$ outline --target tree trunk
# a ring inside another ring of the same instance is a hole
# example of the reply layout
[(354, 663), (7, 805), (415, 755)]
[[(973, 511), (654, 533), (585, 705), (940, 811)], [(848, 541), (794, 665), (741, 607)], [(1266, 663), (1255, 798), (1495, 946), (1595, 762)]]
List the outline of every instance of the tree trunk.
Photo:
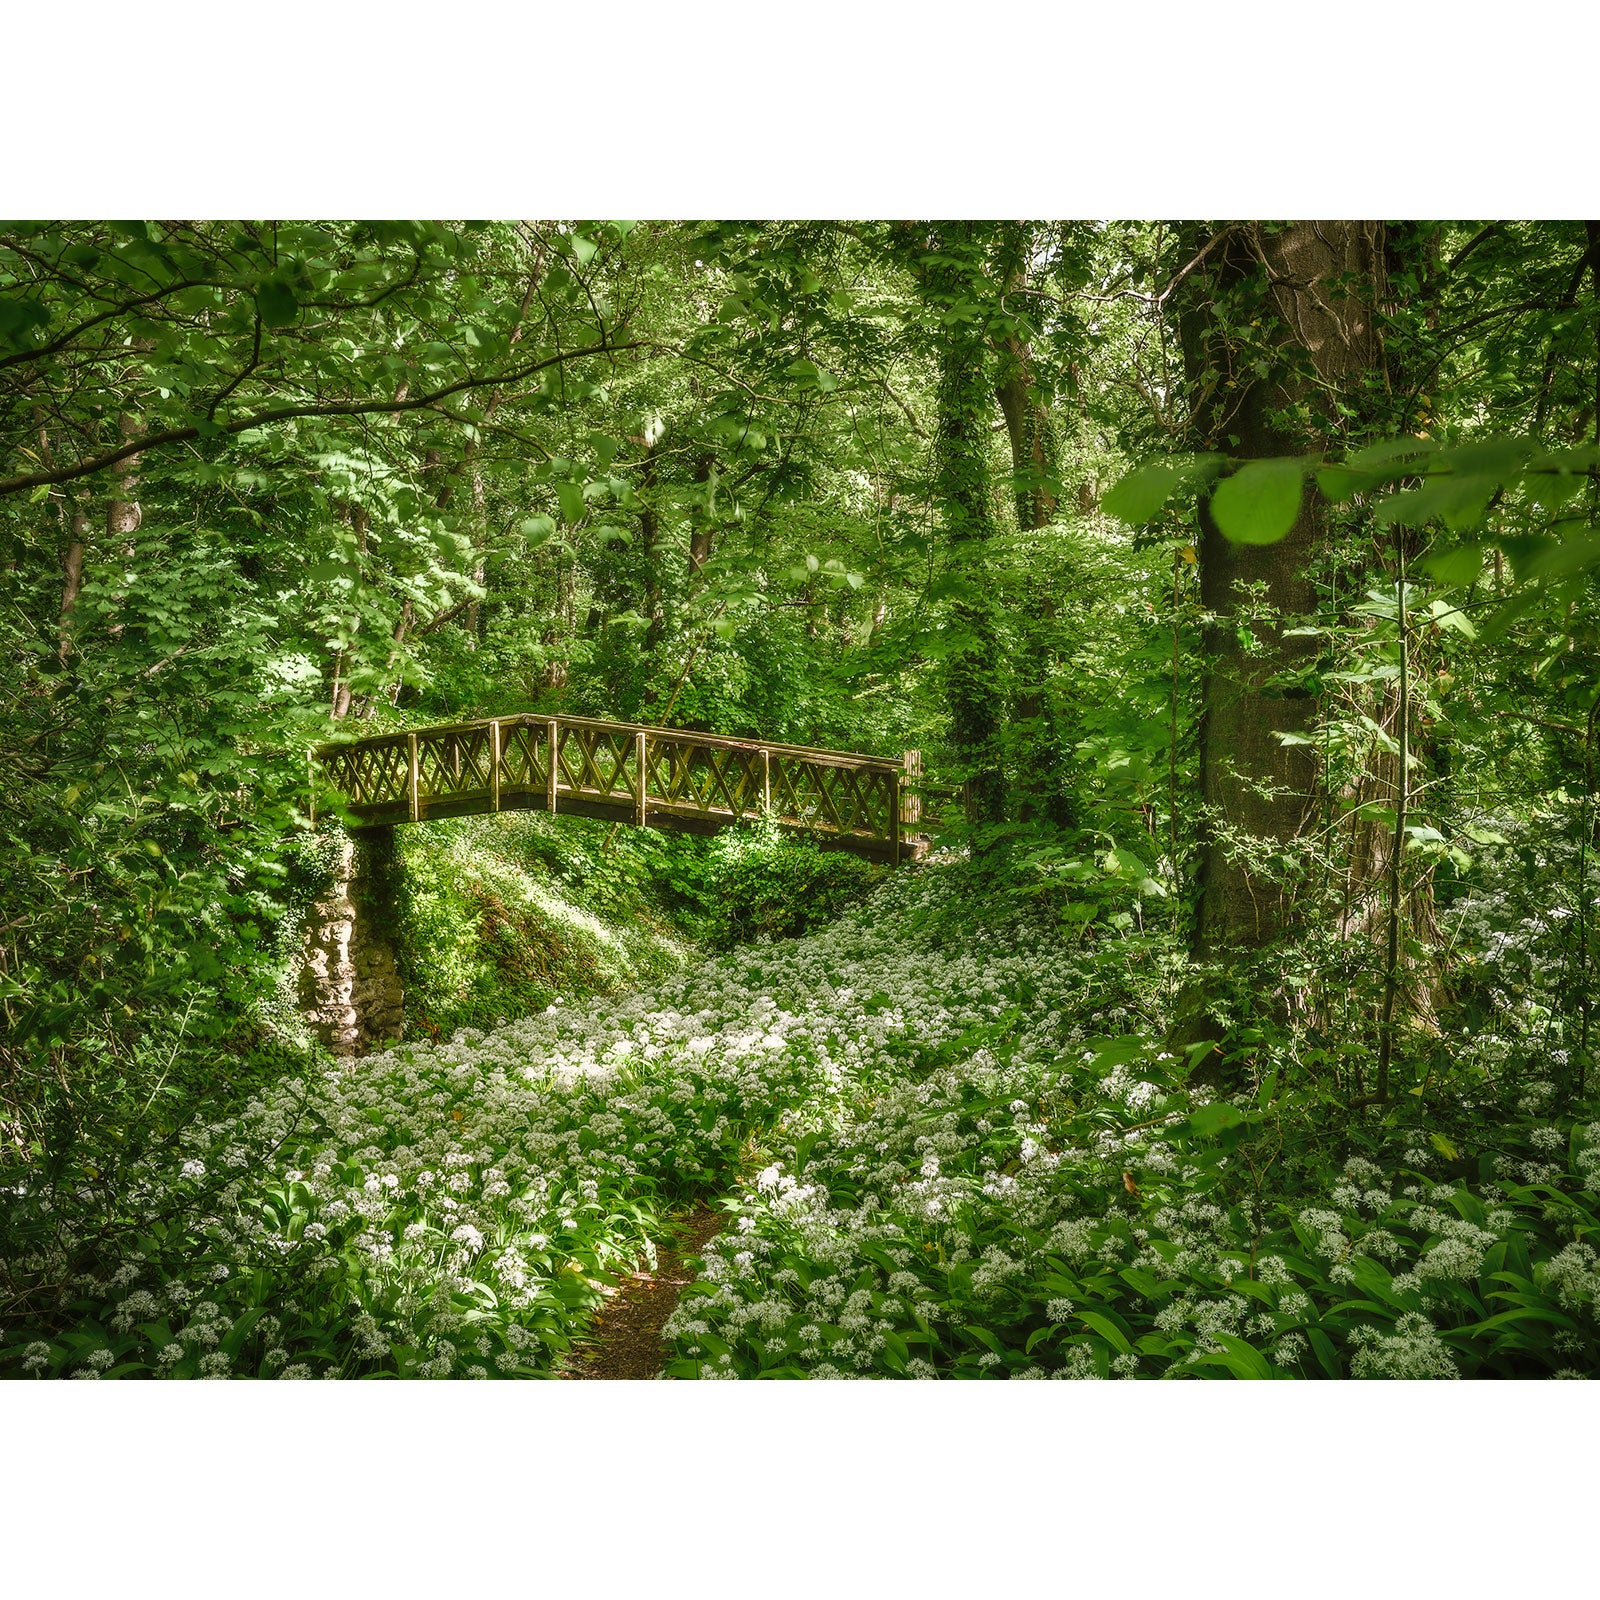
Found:
[[(1323, 542), (1328, 513), (1316, 494), (1308, 494), (1291, 533), (1275, 545), (1237, 545), (1224, 537), (1201, 506), (1201, 601), (1215, 620), (1210, 632), (1200, 735), (1202, 815), (1197, 957), (1208, 959), (1270, 943), (1290, 925), (1296, 873), (1295, 847), (1317, 810), (1317, 766), (1311, 744), (1283, 744), (1281, 734), (1306, 736), (1318, 712), (1314, 690), (1305, 683), (1316, 657), (1316, 641), (1285, 635), (1317, 602), (1309, 567)], [(1373, 222), (1241, 225), (1185, 281), (1180, 320), (1195, 445), (1245, 458), (1298, 455), (1319, 448), (1338, 430), (1339, 403), (1354, 396), (1379, 359), (1372, 310), (1382, 275), (1383, 227)]]
[(645, 447), (639, 476), (640, 522), (640, 540), (646, 567), (644, 609), (647, 625), (643, 641), (644, 653), (653, 662), (661, 643), (665, 627), (665, 612), (660, 521), (655, 502), (657, 483), (658, 452), (662, 435), (653, 428), (640, 438)]
[[(1026, 530), (1047, 526), (1055, 514), (1058, 501), (1053, 487), (1057, 463), (1055, 440), (1048, 408), (1036, 397), (1032, 353), (1029, 344), (1015, 332), (1005, 332), (992, 341), (999, 360), (995, 394), (1006, 424), (1011, 450), (1018, 528)], [(1019, 295), (1026, 286), (1031, 227), (1027, 224), (1008, 224), (1003, 228), (1000, 260), (1006, 297)]]
[[(1076, 827), (1079, 817), (1069, 781), (1070, 755), (1079, 739), (1076, 718), (1068, 707), (1050, 701), (1044, 689), (1059, 657), (1045, 642), (1056, 630), (1056, 597), (1041, 586), (1031, 586), (1023, 599), (1033, 643), (1027, 651), (1030, 682), (1020, 683), (1011, 712), (1014, 731), (1027, 747), (1027, 779), (1017, 800), (1018, 813), (1025, 822), (1041, 816), (1060, 829)], [(1049, 408), (1036, 394), (1032, 347), (1015, 331), (1006, 331), (991, 339), (997, 357), (996, 398), (1006, 425), (1011, 453), (1014, 498), (1019, 531), (1045, 528), (1057, 515), (1057, 446)], [(1003, 278), (1006, 312), (1021, 317), (1032, 241), (1032, 223), (1002, 223), (997, 263)]]
[[(962, 588), (951, 609), (951, 623), (961, 641), (946, 659), (945, 674), (953, 744), (968, 784), (970, 819), (977, 823), (1002, 822), (1006, 813), (1006, 781), (1002, 762), (1000, 718), (1006, 699), (998, 617), (983, 562), (995, 533), (986, 445), (991, 392), (988, 386), (988, 342), (984, 320), (970, 314), (972, 275), (980, 269), (973, 253), (975, 225), (957, 222), (941, 225), (936, 251), (922, 272), (923, 290), (931, 308), (946, 318), (938, 353), (938, 433), (935, 450), (934, 494), (944, 519), (952, 565)], [(951, 315), (966, 305), (966, 315)]]
[(64, 666), (71, 654), (71, 619), (81, 590), (84, 564), (88, 541), (89, 519), (80, 508), (75, 508), (70, 521), (70, 539), (64, 563), (63, 592), (59, 616), (59, 658)]
[[(709, 558), (713, 545), (712, 506), (714, 486), (707, 491), (705, 503), (693, 508), (689, 552), (688, 577), (691, 583)], [(693, 477), (696, 485), (711, 485), (715, 460), (711, 454), (703, 454), (697, 459)]]
[[(350, 687), (351, 653), (341, 648), (335, 653), (332, 668), (330, 715), (334, 720), (344, 720), (361, 709)], [(367, 545), (368, 514), (363, 507), (353, 504), (346, 507), (346, 516), (355, 533), (358, 556), (365, 556)]]
[[(134, 454), (118, 465), (111, 475), (116, 490), (107, 505), (106, 525), (108, 549), (126, 561), (131, 561), (136, 553), (132, 537), (142, 523), (142, 509), (136, 497), (139, 456)], [(120, 431), (125, 439), (139, 433), (139, 418), (125, 413), (119, 419)], [(124, 625), (120, 618), (108, 626), (108, 634), (120, 639)], [(119, 613), (126, 594), (119, 590), (113, 597), (114, 614)]]

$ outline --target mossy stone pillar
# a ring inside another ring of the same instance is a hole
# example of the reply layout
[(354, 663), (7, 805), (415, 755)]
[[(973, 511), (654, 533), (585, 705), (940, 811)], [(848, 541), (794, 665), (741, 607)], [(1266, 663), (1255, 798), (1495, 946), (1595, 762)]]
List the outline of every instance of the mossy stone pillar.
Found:
[(404, 992), (396, 960), (395, 942), (400, 866), (393, 826), (360, 829), (346, 840), (329, 894), (315, 904), (307, 922), (305, 954), (301, 977), (301, 1002), (309, 1027), (336, 1054), (354, 1055), (402, 1037)]

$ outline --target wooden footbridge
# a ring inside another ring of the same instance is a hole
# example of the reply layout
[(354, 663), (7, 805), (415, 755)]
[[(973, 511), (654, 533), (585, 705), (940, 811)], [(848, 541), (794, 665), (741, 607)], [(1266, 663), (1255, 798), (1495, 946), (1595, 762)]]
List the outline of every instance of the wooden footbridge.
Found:
[(673, 831), (713, 833), (743, 821), (771, 817), (783, 828), (871, 859), (895, 863), (921, 856), (928, 848), (919, 753), (907, 751), (899, 760), (579, 717), (523, 714), (326, 744), (315, 752), (327, 784), (343, 796), (349, 819), (361, 828), (521, 809), (605, 819)]

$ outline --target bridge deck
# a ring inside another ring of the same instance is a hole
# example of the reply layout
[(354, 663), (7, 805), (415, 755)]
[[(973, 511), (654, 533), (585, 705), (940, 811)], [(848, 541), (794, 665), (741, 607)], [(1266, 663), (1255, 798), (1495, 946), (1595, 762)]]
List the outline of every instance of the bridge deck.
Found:
[(907, 752), (900, 760), (576, 717), (522, 714), (322, 745), (315, 753), (331, 786), (345, 797), (347, 813), (357, 825), (372, 826), (521, 809), (603, 818), (666, 830), (708, 833), (768, 814), (789, 830), (873, 859), (896, 862), (922, 855), (929, 843), (917, 830), (923, 819), (919, 753)]

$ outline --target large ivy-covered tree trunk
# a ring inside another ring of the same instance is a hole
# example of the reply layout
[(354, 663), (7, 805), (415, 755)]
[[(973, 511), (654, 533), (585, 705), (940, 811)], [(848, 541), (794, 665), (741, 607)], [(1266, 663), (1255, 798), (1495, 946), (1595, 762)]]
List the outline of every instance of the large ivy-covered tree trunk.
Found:
[(1006, 783), (1001, 754), (1000, 727), (1005, 698), (1003, 654), (996, 605), (985, 578), (985, 553), (995, 534), (986, 434), (993, 404), (986, 316), (971, 294), (974, 275), (982, 272), (974, 223), (943, 223), (922, 275), (924, 294), (943, 324), (938, 353), (938, 423), (934, 492), (948, 535), (951, 565), (960, 588), (950, 618), (958, 640), (945, 662), (953, 744), (968, 778), (972, 820), (979, 823), (1003, 821), (1006, 809)]
[(1057, 508), (1057, 448), (1049, 410), (1037, 391), (1032, 349), (1021, 329), (1034, 227), (1024, 223), (1002, 224), (997, 257), (1008, 321), (993, 337), (998, 363), (995, 392), (1006, 426), (1011, 449), (1018, 527), (1025, 530), (1042, 528), (1050, 522)]
[[(1211, 625), (1200, 741), (1202, 799), (1200, 893), (1195, 945), (1201, 960), (1260, 946), (1276, 939), (1292, 919), (1296, 845), (1317, 815), (1317, 769), (1312, 745), (1283, 742), (1283, 734), (1305, 736), (1318, 711), (1311, 680), (1316, 642), (1291, 631), (1317, 600), (1309, 569), (1326, 535), (1326, 510), (1314, 494), (1307, 494), (1292, 532), (1274, 545), (1236, 544), (1224, 538), (1202, 505), (1201, 594)], [(1286, 224), (1233, 224), (1212, 242), (1181, 284), (1180, 321), (1195, 446), (1241, 458), (1292, 456), (1318, 449), (1341, 429), (1344, 414), (1378, 366), (1379, 350), (1372, 310), (1383, 270), (1383, 226), (1367, 222), (1299, 222)], [(1197, 229), (1186, 260), (1198, 255), (1208, 241)]]
[[(1010, 221), (998, 226), (994, 265), (1002, 288), (1001, 315), (990, 335), (997, 362), (995, 393), (1010, 443), (1017, 528), (1025, 533), (1046, 529), (1058, 514), (1059, 470), (1058, 442), (1050, 408), (1041, 394), (1028, 330), (1028, 276), (1036, 241), (1036, 224)], [(1049, 690), (1061, 657), (1060, 596), (1041, 585), (1020, 597), (1029, 637), (1018, 663), (1012, 707), (1012, 737), (1028, 751), (1013, 803), (1024, 822), (1043, 816), (1058, 827), (1076, 827), (1080, 819), (1071, 773), (1072, 754), (1079, 739), (1079, 716), (1067, 697)], [(1070, 655), (1074, 641), (1068, 640), (1064, 652)]]

